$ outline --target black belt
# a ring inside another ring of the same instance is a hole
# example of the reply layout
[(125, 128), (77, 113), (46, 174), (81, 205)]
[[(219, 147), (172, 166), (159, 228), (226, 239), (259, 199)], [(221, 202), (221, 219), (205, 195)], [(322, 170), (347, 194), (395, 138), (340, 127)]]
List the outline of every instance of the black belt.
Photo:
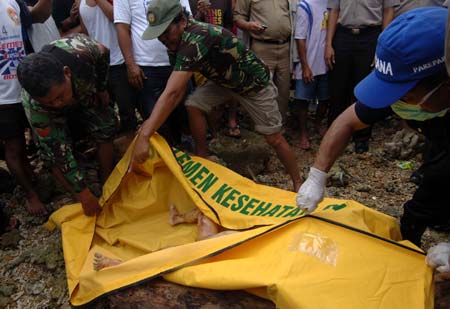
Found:
[(253, 40), (267, 44), (281, 45), (290, 42), (290, 38), (288, 38), (284, 40), (278, 40), (266, 39), (262, 39), (252, 38)]
[(353, 27), (349, 27), (343, 26), (339, 24), (338, 27), (339, 30), (353, 35), (359, 35), (376, 31), (381, 31), (381, 26), (373, 26)]

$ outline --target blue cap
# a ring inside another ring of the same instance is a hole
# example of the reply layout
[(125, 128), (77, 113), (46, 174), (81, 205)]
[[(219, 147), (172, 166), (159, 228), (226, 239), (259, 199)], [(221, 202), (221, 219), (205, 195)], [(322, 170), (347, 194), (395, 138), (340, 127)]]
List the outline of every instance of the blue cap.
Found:
[(389, 106), (397, 101), (416, 85), (420, 80), (445, 70), (444, 54), (446, 22), (448, 11), (441, 7), (428, 7), (411, 10), (397, 17), (381, 34), (378, 39), (375, 60), (375, 70), (372, 72), (355, 87), (354, 92), (357, 99), (363, 104), (373, 108), (383, 108)]

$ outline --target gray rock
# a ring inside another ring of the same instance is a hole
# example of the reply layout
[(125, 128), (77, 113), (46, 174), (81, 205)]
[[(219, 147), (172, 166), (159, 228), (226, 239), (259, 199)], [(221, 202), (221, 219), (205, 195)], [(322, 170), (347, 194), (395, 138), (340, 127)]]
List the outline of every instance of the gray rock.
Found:
[(15, 229), (11, 231), (3, 234), (1, 237), (1, 247), (12, 247), (14, 248), (18, 246), (20, 241), (22, 238), (20, 234), (19, 230)]
[(10, 282), (6, 283), (2, 283), (0, 286), (0, 294), (2, 294), (4, 296), (8, 297), (15, 293), (16, 287), (12, 284), (14, 284), (13, 282)]

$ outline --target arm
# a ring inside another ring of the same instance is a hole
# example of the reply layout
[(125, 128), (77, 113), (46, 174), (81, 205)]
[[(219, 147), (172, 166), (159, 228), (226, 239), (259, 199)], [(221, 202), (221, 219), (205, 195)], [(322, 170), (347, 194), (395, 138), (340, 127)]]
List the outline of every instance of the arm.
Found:
[(96, 0), (97, 5), (98, 5), (106, 17), (112, 22), (114, 21), (113, 12), (113, 7), (111, 3), (106, 0)]
[(127, 67), (127, 71), (129, 83), (135, 88), (139, 89), (143, 89), (143, 79), (145, 79), (145, 74), (141, 69), (136, 63), (133, 55), (131, 38), (130, 31), (130, 25), (123, 23), (116, 23), (116, 27), (118, 38), (119, 46), (124, 57), (125, 63)]
[(394, 18), (394, 16), (395, 12), (393, 7), (388, 7), (383, 9), (383, 13), (382, 28), (383, 30), (391, 23)]
[(324, 195), (327, 177), (327, 173), (337, 159), (344, 151), (350, 140), (352, 133), (368, 126), (361, 121), (356, 114), (355, 109), (355, 103), (344, 111), (333, 123), (327, 132), (321, 143), (319, 150), (314, 163), (310, 170), (307, 180), (303, 183), (298, 192), (296, 200), (298, 207), (309, 212), (313, 211), (322, 200)]
[(339, 18), (339, 9), (331, 9), (329, 12), (329, 16), (327, 30), (326, 38), (325, 51), (325, 61), (330, 70), (331, 69), (332, 69), (335, 62), (335, 59), (334, 50), (332, 46), (333, 39), (336, 31), (338, 18)]
[(79, 22), (79, 9), (78, 2), (74, 0), (69, 16), (60, 23), (60, 31), (63, 37), (64, 36), (73, 33), (79, 32), (80, 31)]
[(314, 77), (312, 72), (308, 64), (307, 60), (307, 56), (306, 39), (298, 39), (296, 40), (299, 56), (299, 57), (302, 69), (302, 78), (305, 83), (309, 83), (313, 81)]
[(209, 7), (205, 4), (204, 0), (198, 0), (197, 2), (197, 6), (195, 15), (194, 17), (196, 20), (203, 21), (205, 20), (205, 15), (206, 9)]
[(193, 73), (188, 71), (173, 71), (170, 76), (165, 89), (159, 98), (150, 116), (143, 124), (139, 132), (139, 134), (135, 144), (132, 161), (136, 161), (138, 163), (143, 163), (148, 159), (149, 143), (149, 139), (160, 127), (183, 98), (189, 81)]
[(83, 33), (87, 35), (88, 37), (89, 35), (89, 34), (85, 25), (81, 16), (80, 17), (80, 33)]
[(250, 5), (251, 2), (248, 0), (241, 0), (236, 2), (235, 7), (233, 12), (234, 20), (236, 23), (237, 27), (244, 31), (259, 33), (260, 33), (265, 30), (264, 29), (260, 23), (256, 22), (249, 21)]
[(324, 137), (321, 144), (313, 166), (321, 171), (328, 172), (336, 160), (344, 151), (350, 141), (352, 134), (356, 131), (368, 127), (368, 126), (361, 121), (356, 114), (355, 109), (355, 103), (349, 107), (334, 121)]
[(33, 23), (43, 23), (50, 17), (52, 10), (52, 0), (39, 0), (33, 7), (29, 7)]

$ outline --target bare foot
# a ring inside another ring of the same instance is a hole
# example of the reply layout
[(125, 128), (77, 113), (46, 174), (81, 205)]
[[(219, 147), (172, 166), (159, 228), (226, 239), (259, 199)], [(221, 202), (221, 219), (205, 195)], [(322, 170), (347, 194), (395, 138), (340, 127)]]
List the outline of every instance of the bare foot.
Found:
[(170, 204), (169, 207), (169, 222), (172, 226), (183, 223), (191, 223), (195, 224), (198, 223), (198, 217), (201, 212), (196, 208), (184, 214), (180, 214), (174, 204)]
[(40, 200), (37, 194), (36, 193), (32, 193), (27, 196), (25, 203), (26, 208), (28, 212), (34, 215), (41, 216), (43, 216), (48, 214), (48, 212), (45, 206)]
[(311, 147), (308, 136), (306, 133), (300, 133), (300, 142), (299, 147), (304, 150), (309, 150)]
[(197, 230), (198, 233), (197, 240), (201, 240), (205, 239), (210, 238), (219, 233), (219, 227), (217, 224), (207, 217), (201, 213), (198, 215)]
[(317, 122), (319, 123), (315, 123), (315, 125), (314, 125), (316, 130), (321, 137), (325, 136), (325, 135), (327, 131), (327, 126), (321, 122)]
[(104, 268), (113, 266), (121, 264), (123, 262), (120, 260), (112, 259), (105, 256), (100, 253), (96, 252), (94, 256), (93, 267), (95, 271), (99, 271)]
[(174, 204), (170, 204), (169, 207), (169, 224), (173, 226), (178, 224), (183, 223), (182, 217), (180, 215), (177, 209)]

